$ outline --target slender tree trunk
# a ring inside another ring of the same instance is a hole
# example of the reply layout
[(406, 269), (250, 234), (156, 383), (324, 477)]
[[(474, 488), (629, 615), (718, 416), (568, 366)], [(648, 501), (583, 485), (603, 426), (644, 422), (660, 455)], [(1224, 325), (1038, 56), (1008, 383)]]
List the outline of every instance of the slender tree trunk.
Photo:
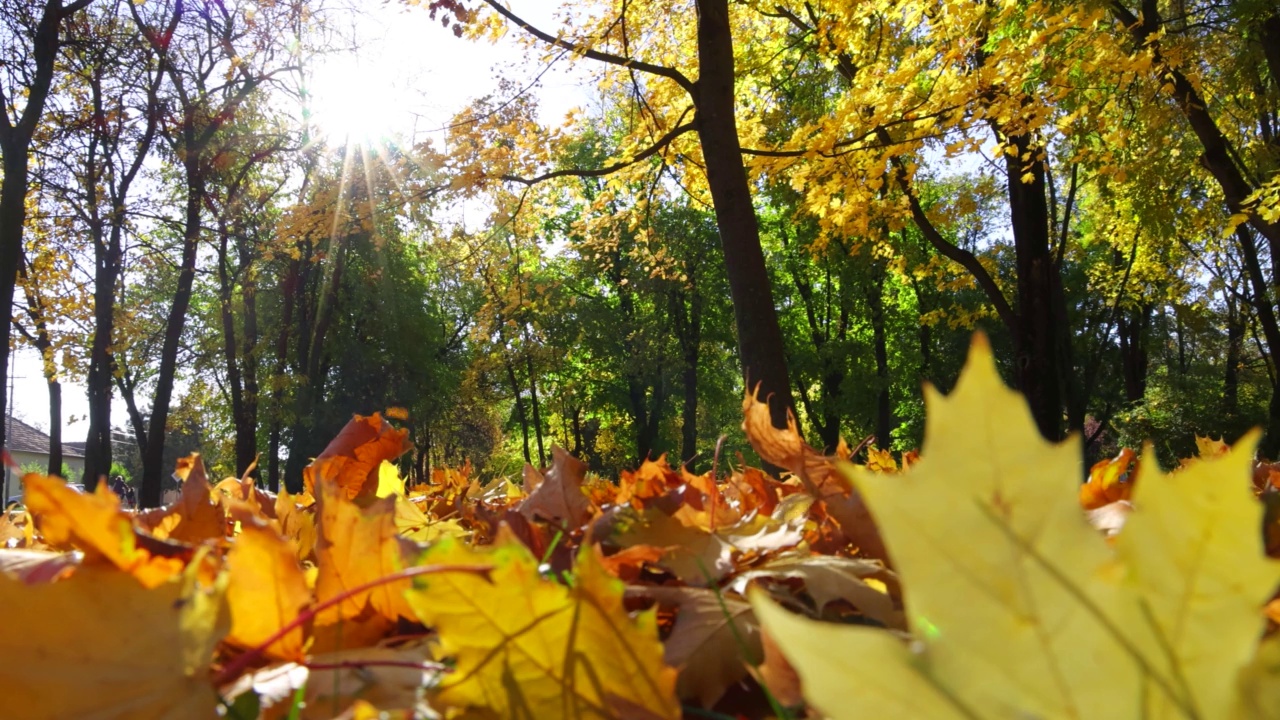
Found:
[(282, 409), (283, 391), (282, 385), (286, 369), (289, 341), (300, 276), (301, 251), (298, 259), (291, 260), (281, 289), (283, 305), (279, 331), (276, 342), (276, 354), (272, 380), (268, 459), (268, 488), (273, 492), (279, 492), (281, 476), (280, 452), (283, 417)]
[(140, 507), (147, 508), (160, 506), (164, 470), (163, 465), (167, 423), (176, 375), (178, 352), (193, 288), (199, 238), (201, 233), (201, 209), (205, 191), (203, 170), (200, 166), (200, 158), (203, 153), (191, 140), (192, 130), (187, 130), (185, 170), (187, 177), (187, 195), (181, 261), (177, 284), (167, 320), (151, 414), (148, 424), (148, 439), (143, 459), (143, 475), (139, 496)]
[[(26, 195), (28, 183), (28, 167), (27, 144), (6, 143), (3, 149), (4, 178), (0, 190), (0, 318), (12, 318), (12, 300), (23, 250), (23, 236), (26, 214)], [(11, 322), (0, 322), (0, 407), (7, 407)], [(7, 424), (0, 422), (0, 448), (6, 443)]]
[(529, 428), (524, 406), (521, 387), (516, 378), (513, 364), (508, 360), (504, 360), (504, 364), (507, 371), (509, 382), (515, 399), (517, 418), (520, 423), (523, 443), (523, 455), (527, 464), (532, 464), (532, 459), (530, 451)]
[(239, 348), (233, 305), (234, 299), (234, 281), (228, 267), (228, 247), (230, 239), (225, 217), (219, 217), (219, 235), (217, 271), (219, 283), (219, 304), (222, 332), (224, 364), (231, 403), (231, 413), (234, 425), (235, 441), (236, 476), (240, 476), (250, 465), (254, 451), (254, 438), (250, 435), (247, 445), (248, 459), (244, 458), (245, 446), (245, 399), (240, 365)]
[(538, 452), (539, 467), (546, 467), (546, 454), (544, 448), (541, 417), (540, 416), (540, 404), (537, 391), (537, 384), (530, 351), (525, 353), (526, 368), (529, 376), (529, 382), (531, 394), (531, 404), (533, 424)]
[[(258, 344), (259, 336), (256, 297), (257, 286), (253, 271), (242, 249), (241, 263), (242, 273), (241, 290), (243, 314), (242, 375), (244, 391), (243, 402), (243, 416), (237, 421), (236, 436), (236, 449), (238, 474), (243, 474), (248, 467), (256, 461), (258, 454), (257, 438), (259, 425)], [(256, 475), (262, 476), (259, 470)]]
[(1151, 308), (1147, 306), (1139, 309), (1131, 318), (1127, 312), (1119, 318), (1117, 329), (1120, 345), (1122, 372), (1125, 386), (1126, 400), (1130, 403), (1141, 403), (1145, 396), (1147, 367), (1149, 358), (1146, 343)]
[(775, 426), (785, 427), (788, 413), (794, 406), (781, 329), (761, 244), (758, 223), (736, 128), (733, 43), (727, 0), (698, 0), (698, 52), (700, 76), (696, 87), (697, 128), (706, 168), (706, 177), (713, 201), (734, 309), (737, 340), (744, 376), (750, 387), (760, 386), (760, 398), (769, 400)]
[(893, 426), (890, 390), (891, 381), (888, 360), (887, 337), (884, 302), (883, 298), (885, 279), (885, 269), (878, 263), (873, 269), (873, 280), (871, 290), (868, 296), (873, 334), (874, 351), (877, 373), (877, 385), (876, 442), (879, 448), (891, 447)]
[[(697, 453), (698, 364), (701, 344), (701, 315), (703, 299), (696, 284), (693, 268), (686, 264), (686, 273), (689, 285), (687, 289), (679, 289), (671, 294), (671, 313), (681, 351), (683, 396), (680, 461), (690, 463)], [(577, 439), (577, 420), (575, 416), (575, 439)]]
[(114, 332), (114, 312), (118, 277), (123, 259), (121, 229), (117, 220), (109, 232), (106, 246), (98, 248), (94, 282), (94, 330), (91, 344), (88, 374), (86, 379), (89, 421), (85, 452), (85, 487), (91, 489), (96, 485), (97, 478), (109, 472), (112, 463), (111, 414), (114, 363), (111, 352), (111, 344)]
[(1223, 412), (1226, 417), (1233, 418), (1238, 414), (1239, 369), (1241, 362), (1246, 328), (1243, 318), (1240, 314), (1237, 302), (1228, 291), (1226, 295), (1227, 319), (1227, 348), (1223, 398)]
[[(50, 475), (63, 475), (63, 384), (59, 383), (56, 377), (44, 378), (49, 385), (49, 471)], [(88, 482), (88, 478), (81, 478), (81, 482)]]

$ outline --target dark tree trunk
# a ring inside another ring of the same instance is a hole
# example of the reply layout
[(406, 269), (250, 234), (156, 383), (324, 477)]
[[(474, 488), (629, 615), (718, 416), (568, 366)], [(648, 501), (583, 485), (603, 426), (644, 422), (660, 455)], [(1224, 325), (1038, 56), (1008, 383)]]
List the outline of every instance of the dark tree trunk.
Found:
[[(63, 455), (62, 430), (62, 398), (61, 385), (55, 376), (46, 376), (49, 399), (50, 433), (49, 457), (47, 474), (62, 476)], [(88, 486), (88, 476), (81, 479)]]
[(1239, 370), (1241, 362), (1246, 329), (1244, 320), (1239, 311), (1238, 303), (1228, 291), (1226, 295), (1227, 319), (1227, 348), (1223, 398), (1223, 413), (1229, 418), (1234, 418), (1238, 413)]
[[(41, 16), (31, 40), (31, 57), (35, 66), (30, 85), (25, 87), (25, 107), (16, 125), (11, 125), (8, 107), (0, 115), (0, 152), (4, 174), (0, 187), (0, 317), (5, 319), (0, 325), (0, 407), (8, 407), (8, 373), (14, 289), (23, 254), (23, 242), (26, 214), (26, 201), (29, 184), (29, 149), (51, 88), (61, 39), (60, 34), (63, 20), (88, 4), (90, 0), (78, 0), (65, 7), (60, 0), (45, 0)], [(6, 425), (0, 422), (0, 448), (7, 446)], [(16, 98), (4, 97), (0, 101), (6, 103), (16, 102)], [(9, 41), (25, 42), (26, 38), (8, 38)]]
[(291, 260), (281, 289), (283, 306), (276, 344), (275, 366), (273, 372), (269, 433), (268, 464), (268, 488), (273, 492), (279, 492), (281, 478), (280, 453), (283, 419), (282, 404), (283, 396), (282, 383), (285, 373), (288, 355), (289, 339), (292, 328), (294, 311), (300, 278), (301, 251), (298, 258)]
[(532, 458), (530, 450), (529, 427), (523, 400), (521, 387), (516, 377), (513, 364), (508, 360), (504, 360), (510, 385), (515, 399), (517, 418), (521, 428), (524, 458), (527, 464), (532, 464)]
[(872, 325), (878, 389), (876, 408), (876, 442), (879, 448), (891, 447), (893, 426), (890, 390), (891, 382), (888, 360), (887, 335), (885, 319), (885, 310), (883, 298), (886, 269), (878, 262), (873, 269), (873, 282), (868, 297)]
[[(229, 267), (228, 245), (232, 237), (224, 218), (219, 218), (219, 244), (218, 267), (220, 312), (223, 335), (223, 349), (228, 389), (230, 393), (235, 436), (235, 448), (236, 476), (242, 476), (254, 464), (257, 454), (256, 313), (250, 267), (252, 252), (246, 247), (248, 240), (240, 240), (238, 267), (233, 273)], [(242, 314), (244, 332), (241, 341), (237, 341), (238, 333), (234, 310), (236, 277), (241, 278)]]
[(1127, 313), (1121, 314), (1117, 326), (1117, 332), (1119, 339), (1123, 379), (1125, 387), (1126, 401), (1130, 403), (1141, 403), (1145, 396), (1146, 380), (1149, 358), (1146, 344), (1150, 322), (1151, 306), (1145, 306), (1134, 313), (1132, 317)]
[(788, 412), (794, 407), (782, 335), (760, 239), (759, 228), (736, 129), (733, 44), (727, 0), (698, 0), (698, 52), (700, 76), (696, 84), (697, 129), (706, 166), (706, 175), (715, 210), (734, 309), (739, 352), (745, 378), (751, 388), (760, 385), (760, 398), (769, 399), (775, 426), (785, 427)]
[(112, 463), (111, 420), (112, 392), (114, 363), (111, 352), (111, 345), (114, 332), (114, 312), (118, 279), (123, 262), (120, 221), (114, 223), (109, 232), (106, 247), (98, 247), (94, 283), (94, 330), (91, 344), (88, 374), (86, 378), (89, 422), (85, 451), (85, 487), (91, 490), (96, 484), (97, 478), (109, 472)]
[(194, 142), (194, 129), (187, 129), (187, 156), (184, 163), (187, 176), (187, 195), (182, 248), (182, 258), (173, 301), (167, 319), (151, 415), (148, 422), (148, 438), (143, 458), (143, 475), (139, 495), (139, 506), (145, 508), (160, 506), (164, 473), (163, 466), (167, 424), (177, 367), (177, 357), (193, 289), (199, 239), (201, 234), (201, 208), (205, 192), (203, 169), (200, 163), (201, 152)]
[(701, 342), (701, 321), (702, 299), (690, 267), (686, 265), (689, 287), (679, 289), (671, 294), (672, 318), (681, 351), (683, 393), (680, 460), (684, 463), (690, 463), (697, 453), (698, 366)]
[[(1044, 163), (1034, 157), (1039, 151), (1025, 135), (1007, 138), (1016, 152), (1005, 155), (1010, 209), (1017, 271), (1017, 331), (1014, 336), (1015, 368), (1019, 387), (1026, 396), (1041, 435), (1056, 442), (1064, 437), (1063, 409), (1067, 405), (1065, 387), (1069, 368), (1062, 367), (1063, 348), (1059, 345), (1063, 336), (1061, 322), (1067, 313), (1056, 305), (1062, 296), (1058, 268), (1050, 251), (1049, 222)], [(1033, 156), (1029, 166), (1020, 159), (1029, 153)], [(1022, 182), (1023, 176), (1029, 174), (1032, 182)]]
[(242, 272), (241, 290), (243, 313), (243, 340), (241, 352), (244, 395), (243, 414), (237, 418), (236, 431), (237, 472), (242, 475), (247, 468), (257, 460), (258, 453), (257, 438), (259, 422), (258, 347), (259, 334), (256, 298), (257, 285), (247, 255), (250, 251), (247, 246), (241, 246), (241, 263)]
[[(107, 101), (103, 91), (103, 75), (108, 69), (95, 65), (90, 76), (93, 111), (93, 125), (86, 165), (85, 189), (88, 202), (90, 232), (94, 242), (94, 325), (86, 383), (89, 408), (89, 421), (85, 453), (85, 484), (91, 491), (99, 478), (109, 473), (113, 458), (111, 415), (114, 376), (117, 366), (111, 349), (114, 338), (114, 318), (118, 288), (124, 265), (123, 237), (126, 221), (126, 203), (132, 187), (153, 147), (160, 119), (157, 95), (167, 64), (161, 61), (148, 81), (146, 92), (145, 124), (142, 134), (133, 146), (133, 160), (118, 172), (116, 166), (121, 139), (109, 132)], [(111, 207), (109, 218), (103, 218), (99, 212), (98, 185), (104, 178)], [(100, 146), (101, 166), (97, 161)]]

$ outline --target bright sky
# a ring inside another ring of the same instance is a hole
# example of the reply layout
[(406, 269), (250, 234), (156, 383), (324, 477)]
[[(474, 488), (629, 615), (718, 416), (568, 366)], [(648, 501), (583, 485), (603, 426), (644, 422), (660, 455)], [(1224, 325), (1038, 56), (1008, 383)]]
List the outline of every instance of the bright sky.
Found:
[[(335, 31), (344, 37), (356, 37), (357, 52), (332, 55), (315, 64), (314, 98), (316, 121), (330, 135), (352, 134), (362, 140), (374, 140), (387, 134), (418, 135), (448, 124), (451, 117), (471, 100), (497, 92), (500, 76), (511, 77), (522, 87), (543, 70), (542, 66), (525, 63), (517, 42), (518, 29), (494, 45), (458, 39), (422, 8), (406, 8), (398, 3), (353, 2), (360, 12), (332, 15)], [(13, 352), (13, 416), (47, 431), (49, 427), (48, 395), (38, 354), (27, 346)], [(536, 89), (544, 123), (558, 123), (570, 109), (588, 103), (583, 71), (571, 71), (564, 60), (543, 75)], [(63, 383), (63, 425), (65, 441), (83, 441), (87, 430), (87, 402), (83, 384)], [(514, 0), (514, 10), (544, 29), (553, 27), (551, 17), (560, 0)], [(129, 424), (123, 401), (117, 396), (113, 403), (113, 425), (124, 428)]]

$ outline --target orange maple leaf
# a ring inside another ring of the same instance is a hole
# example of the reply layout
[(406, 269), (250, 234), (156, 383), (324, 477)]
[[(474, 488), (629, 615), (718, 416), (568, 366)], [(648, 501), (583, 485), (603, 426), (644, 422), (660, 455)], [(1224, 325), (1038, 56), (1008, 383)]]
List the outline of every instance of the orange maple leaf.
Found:
[(182, 571), (190, 557), (190, 549), (175, 545), (167, 545), (140, 533), (135, 529), (129, 516), (119, 508), (119, 500), (104, 483), (100, 482), (94, 494), (81, 494), (69, 488), (63, 480), (36, 474), (29, 474), (22, 479), (25, 489), (24, 500), (46, 542), (56, 547), (76, 547), (85, 553), (84, 565), (107, 562), (132, 575), (145, 586), (151, 588), (161, 585)]
[(1104, 459), (1091, 466), (1089, 480), (1079, 488), (1080, 505), (1086, 510), (1093, 510), (1130, 497), (1137, 473), (1136, 455), (1131, 449), (1125, 448), (1114, 458)]
[[(253, 648), (268, 640), (301, 613), (311, 602), (311, 595), (302, 570), (290, 545), (265, 521), (243, 518), (240, 530), (227, 557), (229, 577), (227, 596), (232, 622), (228, 641), (243, 648)], [(303, 629), (298, 627), (270, 645), (264, 652), (265, 656), (299, 661), (303, 656), (304, 638)]]
[(408, 439), (408, 430), (395, 428), (385, 421), (378, 412), (370, 416), (356, 415), (303, 472), (305, 490), (313, 496), (317, 495), (316, 486), (323, 480), (335, 482), (350, 499), (375, 496), (378, 484), (379, 470), (382, 461), (393, 461), (412, 447)]

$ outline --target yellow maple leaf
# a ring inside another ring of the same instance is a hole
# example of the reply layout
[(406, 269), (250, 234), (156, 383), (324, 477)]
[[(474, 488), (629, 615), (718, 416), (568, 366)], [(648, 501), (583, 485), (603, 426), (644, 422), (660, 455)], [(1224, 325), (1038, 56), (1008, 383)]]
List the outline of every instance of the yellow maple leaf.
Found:
[(908, 473), (893, 477), (855, 470), (852, 478), (874, 512), (905, 586), (905, 608), (916, 643), (909, 646), (883, 631), (818, 623), (788, 614), (757, 593), (752, 597), (758, 618), (802, 676), (808, 701), (832, 718), (895, 717), (934, 718), (989, 717), (1094, 718), (1227, 717), (1234, 706), (1237, 676), (1251, 659), (1264, 625), (1260, 609), (1280, 579), (1277, 564), (1265, 559), (1259, 529), (1262, 509), (1249, 492), (1252, 437), (1224, 457), (1165, 478), (1154, 466), (1143, 467), (1144, 482), (1135, 487), (1134, 512), (1114, 551), (1085, 521), (1078, 506), (1079, 439), (1052, 446), (1041, 438), (1022, 398), (1002, 385), (985, 337), (976, 337), (964, 372), (949, 398), (929, 389), (926, 446)]
[(188, 558), (182, 548), (156, 542), (135, 530), (128, 516), (120, 508), (118, 500), (103, 482), (93, 494), (82, 494), (71, 489), (60, 479), (28, 473), (23, 479), (25, 491), (24, 499), (45, 541), (55, 547), (81, 549), (85, 554), (85, 566), (106, 562), (131, 574), (146, 587), (159, 586), (181, 572)]
[[(311, 603), (311, 593), (292, 547), (266, 522), (242, 521), (241, 529), (226, 559), (230, 577), (227, 594), (233, 622), (228, 641), (243, 648), (252, 648), (266, 641), (299, 615)], [(273, 643), (264, 653), (269, 657), (297, 660), (302, 658), (304, 637), (302, 628), (297, 628)]]
[(470, 710), (497, 717), (613, 718), (618, 717), (678, 718), (681, 710), (675, 695), (676, 671), (663, 664), (663, 648), (658, 640), (655, 615), (648, 611), (631, 620), (622, 606), (623, 584), (609, 575), (588, 547), (579, 554), (571, 588), (539, 575), (537, 559), (513, 537), (480, 551), (447, 539), (430, 548), (420, 561), (424, 564), (494, 564), (491, 583), (478, 576), (450, 573), (420, 578), (406, 596), (420, 619), (439, 633), (440, 657), (454, 657), (456, 670), (443, 681), (431, 704), (439, 710)]
[(195, 561), (180, 577), (148, 589), (127, 573), (105, 566), (83, 566), (67, 580), (29, 586), (0, 573), (0, 614), (7, 628), (0, 635), (0, 655), (8, 659), (0, 665), (0, 705), (6, 718), (134, 718), (179, 719), (217, 718), (217, 700), (207, 676), (214, 646), (227, 629), (224, 576), (211, 586), (201, 585), (199, 563)]

